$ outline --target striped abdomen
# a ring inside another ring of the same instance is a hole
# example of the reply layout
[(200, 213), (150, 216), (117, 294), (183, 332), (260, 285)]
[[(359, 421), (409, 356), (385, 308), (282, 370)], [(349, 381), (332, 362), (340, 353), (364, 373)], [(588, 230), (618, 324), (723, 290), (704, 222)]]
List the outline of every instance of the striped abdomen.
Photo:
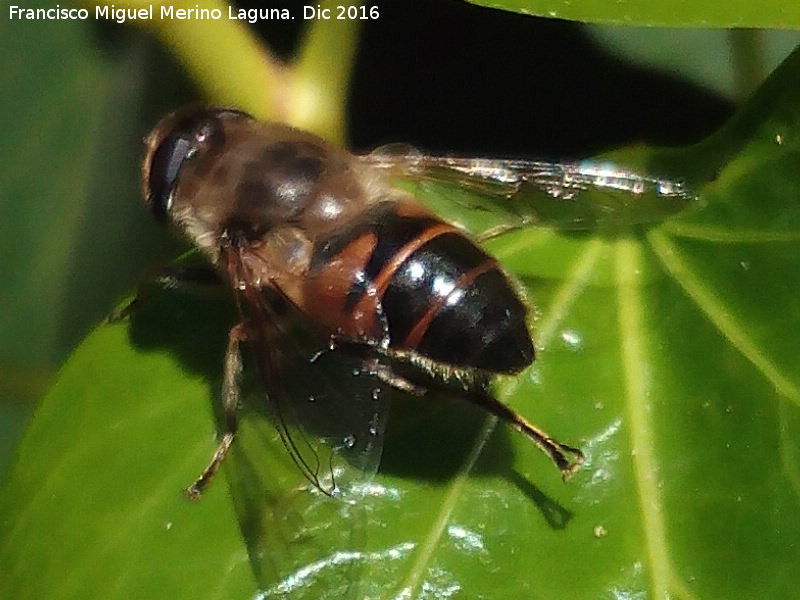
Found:
[(410, 350), (438, 362), (513, 374), (532, 362), (534, 353), (525, 320), (527, 310), (495, 261), (455, 228), (413, 204), (386, 202), (376, 205), (315, 247), (305, 293), (307, 310), (324, 322), (351, 336), (379, 340), (384, 336), (382, 322), (388, 325), (389, 347)]

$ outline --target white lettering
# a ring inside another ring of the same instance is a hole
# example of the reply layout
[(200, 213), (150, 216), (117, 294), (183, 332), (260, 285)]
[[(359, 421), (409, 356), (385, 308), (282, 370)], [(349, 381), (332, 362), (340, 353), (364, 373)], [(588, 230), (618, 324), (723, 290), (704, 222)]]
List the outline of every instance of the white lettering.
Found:
[(260, 20), (276, 20), (291, 19), (288, 9), (279, 9), (275, 8), (263, 9), (235, 9), (230, 5), (228, 18), (235, 20), (245, 20), (253, 25)]
[(172, 5), (166, 6), (162, 4), (160, 14), (161, 19), (170, 19), (187, 20), (191, 19), (204, 20), (217, 20), (222, 17), (222, 13), (220, 9), (214, 8), (215, 9), (200, 8), (198, 4), (193, 8), (181, 8), (175, 9)]
[(49, 9), (39, 8), (35, 9), (21, 8), (15, 5), (9, 7), (9, 19), (44, 20), (87, 20), (89, 15), (87, 9), (67, 8), (62, 8), (58, 5)]
[(152, 5), (148, 8), (119, 8), (113, 5), (95, 6), (95, 18), (98, 19), (102, 18), (115, 21), (120, 24), (124, 23), (128, 20), (133, 20), (138, 19), (147, 20), (152, 19)]

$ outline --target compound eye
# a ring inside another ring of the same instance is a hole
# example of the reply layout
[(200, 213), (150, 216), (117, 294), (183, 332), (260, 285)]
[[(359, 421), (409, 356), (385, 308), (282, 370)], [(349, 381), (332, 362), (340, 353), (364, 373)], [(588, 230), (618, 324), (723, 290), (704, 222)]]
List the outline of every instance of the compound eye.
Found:
[(198, 154), (224, 145), (223, 121), (238, 119), (252, 119), (248, 114), (236, 110), (219, 108), (188, 108), (176, 112), (166, 118), (156, 127), (155, 132), (168, 131), (150, 156), (149, 161), (144, 170), (146, 190), (146, 202), (155, 216), (161, 220), (165, 220), (171, 208), (173, 197), (184, 163)]
[(184, 162), (197, 150), (197, 139), (183, 130), (172, 133), (165, 138), (153, 154), (150, 164), (148, 184), (148, 197), (147, 202), (155, 216), (162, 220), (166, 218), (172, 201), (172, 194), (177, 182), (180, 169)]

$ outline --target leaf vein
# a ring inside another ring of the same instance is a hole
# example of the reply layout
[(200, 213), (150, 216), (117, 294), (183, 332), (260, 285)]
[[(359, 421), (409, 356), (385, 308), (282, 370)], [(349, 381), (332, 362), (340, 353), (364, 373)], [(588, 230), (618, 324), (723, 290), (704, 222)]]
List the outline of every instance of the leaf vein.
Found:
[(655, 599), (669, 598), (669, 583), (673, 576), (666, 540), (664, 520), (658, 484), (659, 470), (653, 446), (654, 433), (650, 421), (653, 407), (651, 403), (653, 387), (643, 336), (643, 303), (635, 275), (641, 271), (641, 258), (637, 241), (621, 240), (616, 245), (615, 267), (618, 293), (617, 297), (625, 394), (624, 402), (631, 433), (631, 451), (635, 482), (639, 499), (648, 561), (652, 575), (650, 596)]
[(663, 234), (653, 231), (648, 234), (648, 240), (655, 253), (668, 272), (694, 303), (709, 319), (721, 334), (775, 387), (777, 391), (800, 407), (800, 390), (779, 368), (747, 333), (745, 328), (737, 321), (719, 298), (701, 282), (699, 278), (689, 267), (676, 249)]
[(775, 243), (796, 242), (800, 241), (800, 231), (767, 231), (754, 229), (726, 230), (714, 227), (673, 221), (665, 224), (663, 229), (679, 237), (719, 243)]
[(424, 575), (425, 567), (429, 562), (438, 543), (441, 538), (470, 473), (497, 424), (497, 418), (491, 416), (486, 421), (474, 446), (452, 481), (429, 535), (420, 547), (408, 576), (399, 589), (392, 597), (399, 600), (413, 597), (414, 590), (418, 587)]
[[(544, 315), (538, 324), (538, 334), (533, 337), (539, 349), (546, 347), (552, 340), (558, 326), (563, 320), (574, 303), (587, 287), (594, 271), (595, 267), (607, 246), (601, 239), (593, 239), (588, 242), (584, 251), (576, 260), (574, 265), (566, 275), (564, 282), (557, 291), (551, 303), (544, 312)], [(512, 396), (524, 378), (524, 372), (505, 380), (504, 384), (500, 386), (498, 395), (504, 400)]]

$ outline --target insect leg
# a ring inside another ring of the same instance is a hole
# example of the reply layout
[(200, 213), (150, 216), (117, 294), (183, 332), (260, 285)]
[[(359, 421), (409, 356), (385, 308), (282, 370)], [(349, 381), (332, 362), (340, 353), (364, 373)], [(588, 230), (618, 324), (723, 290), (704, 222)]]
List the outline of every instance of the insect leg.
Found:
[[(531, 439), (537, 447), (549, 457), (559, 470), (565, 480), (583, 463), (584, 457), (581, 451), (558, 441), (492, 396), (484, 387), (485, 383), (481, 380), (470, 377), (471, 372), (436, 368), (432, 362), (426, 366), (425, 360), (415, 365), (413, 360), (401, 351), (383, 349), (366, 342), (350, 340), (332, 335), (328, 351), (343, 351), (350, 355), (359, 357), (363, 360), (364, 368), (386, 384), (396, 389), (422, 397), (434, 388), (452, 393), (474, 403)], [(401, 374), (390, 365), (381, 362), (381, 358), (399, 360), (398, 366), (412, 367), (410, 373), (414, 373), (414, 367), (422, 378), (429, 377), (433, 386), (414, 382), (419, 379), (412, 374), (410, 378)]]
[(390, 367), (376, 362), (373, 364), (371, 363), (365, 366), (371, 372), (375, 374), (379, 380), (385, 383), (395, 389), (418, 396), (424, 396), (428, 391), (428, 389), (415, 384), (394, 372)]
[(140, 307), (145, 304), (155, 288), (161, 290), (195, 291), (201, 289), (207, 289), (212, 286), (219, 285), (220, 281), (216, 272), (207, 267), (193, 267), (175, 264), (177, 265), (167, 265), (149, 273), (142, 279), (137, 289), (136, 295), (124, 306), (111, 312), (106, 318), (106, 323), (116, 323), (127, 318)]
[(565, 481), (583, 463), (584, 459), (583, 453), (578, 449), (566, 445), (552, 438), (544, 431), (530, 423), (520, 415), (502, 403), (486, 392), (476, 390), (468, 395), (467, 399), (474, 402), (492, 414), (504, 421), (516, 430), (530, 438), (538, 448), (548, 456), (560, 471)]
[(185, 491), (186, 496), (191, 499), (197, 499), (208, 485), (218, 469), (228, 452), (234, 439), (238, 424), (237, 414), (240, 394), (240, 380), (242, 369), (242, 362), (240, 348), (240, 343), (248, 338), (243, 323), (239, 323), (230, 329), (224, 361), (224, 370), (222, 388), (222, 398), (225, 422), (225, 431), (210, 461), (201, 474)]
[[(568, 479), (571, 475), (584, 461), (584, 456), (580, 450), (562, 443), (551, 437), (544, 431), (529, 422), (520, 415), (496, 399), (489, 393), (478, 388), (467, 391), (463, 389), (455, 394), (473, 402), (488, 412), (496, 416), (513, 428), (530, 438), (538, 448), (548, 456), (560, 471), (564, 480)], [(375, 364), (369, 363), (372, 371), (381, 381), (396, 389), (419, 396), (423, 396), (429, 391), (428, 387), (421, 386), (398, 374), (391, 367), (376, 362)]]
[(316, 352), (308, 361), (315, 362), (326, 354), (337, 351), (362, 361), (362, 371), (375, 376), (380, 380), (392, 388), (418, 396), (423, 396), (429, 389), (418, 385), (397, 373), (391, 367), (380, 362), (380, 358), (386, 356), (386, 351), (378, 348), (376, 344), (367, 341), (355, 340), (333, 333), (329, 338), (328, 347)]

